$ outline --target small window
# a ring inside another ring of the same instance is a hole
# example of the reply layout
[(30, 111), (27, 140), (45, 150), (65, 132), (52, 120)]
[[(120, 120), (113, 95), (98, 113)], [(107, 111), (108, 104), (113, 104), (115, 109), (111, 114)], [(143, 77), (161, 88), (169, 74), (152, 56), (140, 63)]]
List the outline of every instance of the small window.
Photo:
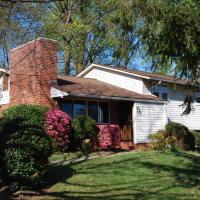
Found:
[(108, 103), (99, 103), (99, 123), (109, 123), (109, 110)]
[(199, 103), (200, 103), (200, 97), (196, 97), (196, 102)]
[(66, 113), (70, 115), (71, 119), (73, 116), (73, 102), (71, 101), (65, 101), (67, 102), (61, 103), (61, 110)]
[(158, 97), (159, 97), (159, 92), (154, 91), (153, 94), (154, 95)]
[(162, 93), (162, 100), (168, 100), (168, 94), (166, 93)]
[(75, 101), (74, 106), (74, 116), (72, 117), (75, 117), (81, 115), (86, 115), (86, 105), (85, 101)]
[(97, 102), (88, 102), (88, 116), (92, 117), (97, 123), (98, 121), (98, 106)]

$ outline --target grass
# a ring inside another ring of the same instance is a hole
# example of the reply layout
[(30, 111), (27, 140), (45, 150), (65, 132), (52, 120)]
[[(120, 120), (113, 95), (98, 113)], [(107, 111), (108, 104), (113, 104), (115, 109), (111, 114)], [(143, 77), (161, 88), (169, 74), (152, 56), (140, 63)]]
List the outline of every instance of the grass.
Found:
[(73, 159), (78, 158), (84, 155), (83, 154), (83, 153), (78, 151), (76, 152), (60, 153), (61, 152), (55, 153), (49, 158), (50, 163), (51, 162), (60, 161), (63, 161)]
[(53, 154), (49, 159), (50, 162), (52, 163), (56, 162), (60, 162), (69, 160), (79, 158), (85, 156), (89, 157), (96, 156), (103, 156), (101, 157), (117, 153), (118, 152), (122, 152), (122, 150), (120, 151), (98, 151), (87, 154), (84, 154), (84, 153), (80, 151), (72, 152), (63, 153), (59, 152)]
[(132, 200), (136, 199), (143, 200), (152, 199), (159, 200), (181, 200), (200, 199), (200, 158), (199, 154), (189, 153), (163, 153), (147, 151), (148, 152), (136, 152), (108, 157), (98, 158), (67, 166), (50, 166), (48, 175), (49, 180), (47, 188), (43, 192), (39, 199), (57, 199), (62, 200), (66, 199), (75, 200), (116, 200), (120, 199), (127, 200)]

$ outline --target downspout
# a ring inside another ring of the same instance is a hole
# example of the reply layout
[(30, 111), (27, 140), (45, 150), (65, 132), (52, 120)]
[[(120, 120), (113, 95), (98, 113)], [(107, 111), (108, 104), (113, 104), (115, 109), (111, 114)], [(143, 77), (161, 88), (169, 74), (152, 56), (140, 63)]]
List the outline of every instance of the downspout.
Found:
[(132, 119), (133, 133), (133, 143), (136, 144), (137, 144), (137, 139), (136, 124), (136, 107), (137, 103), (134, 102), (132, 108)]

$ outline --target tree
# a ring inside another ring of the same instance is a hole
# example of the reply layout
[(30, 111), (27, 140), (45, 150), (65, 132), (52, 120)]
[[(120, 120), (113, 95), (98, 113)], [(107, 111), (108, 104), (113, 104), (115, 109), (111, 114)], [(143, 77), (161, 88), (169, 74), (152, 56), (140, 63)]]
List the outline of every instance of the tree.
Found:
[(175, 66), (175, 70), (179, 73), (180, 76), (186, 78), (195, 84), (198, 83), (199, 76), (200, 54), (200, 42), (199, 38), (200, 32), (200, 2), (195, 0), (183, 0), (179, 1), (175, 0), (167, 1), (169, 0), (149, 0), (145, 1), (137, 1), (135, 8), (137, 10), (139, 10), (138, 20), (142, 22), (138, 32), (138, 36), (140, 37), (142, 44), (146, 51), (146, 54), (151, 57), (152, 61), (152, 68), (164, 68), (168, 66)]
[(151, 58), (152, 64), (152, 69), (157, 70), (162, 70), (172, 68), (174, 69), (174, 75), (181, 77), (183, 77), (188, 80), (189, 91), (183, 104), (185, 108), (184, 114), (190, 113), (192, 109), (192, 104), (194, 100), (194, 94), (199, 88), (190, 87), (192, 85), (196, 85), (199, 87), (200, 69), (200, 42), (199, 38), (200, 32), (200, 2), (196, 0), (179, 0), (181, 1), (173, 0), (139, 0), (135, 2), (134, 11), (140, 24), (138, 28), (138, 37), (140, 38), (141, 44), (145, 50), (146, 56)]
[(8, 67), (9, 65), (9, 50), (14, 47), (18, 45), (33, 39), (37, 37), (41, 33), (40, 29), (41, 25), (41, 20), (40, 20), (43, 15), (45, 8), (46, 4), (31, 3), (23, 3), (26, 1), (0, 1), (0, 65), (4, 67)]
[(44, 31), (46, 36), (59, 40), (60, 45), (60, 49), (63, 53), (64, 67), (64, 73), (69, 74), (72, 68), (76, 73), (80, 73), (85, 67), (94, 62), (98, 62), (110, 64), (113, 63), (120, 65), (128, 65), (133, 57), (137, 44), (137, 42), (134, 33), (135, 23), (131, 9), (133, 4), (132, 1), (124, 1), (124, 2), (113, 0), (106, 1), (104, 0), (100, 1), (96, 0), (92, 1), (86, 0), (74, 1), (76, 0), (66, 0), (62, 2), (51, 3), (48, 12), (44, 19)]

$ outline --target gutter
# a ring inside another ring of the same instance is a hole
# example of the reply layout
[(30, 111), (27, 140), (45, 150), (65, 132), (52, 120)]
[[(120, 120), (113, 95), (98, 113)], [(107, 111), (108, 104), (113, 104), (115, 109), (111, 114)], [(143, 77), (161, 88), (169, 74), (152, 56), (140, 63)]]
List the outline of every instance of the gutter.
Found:
[(151, 100), (141, 99), (120, 97), (116, 97), (102, 96), (92, 95), (76, 94), (63, 92), (55, 88), (54, 87), (51, 91), (55, 89), (56, 89), (57, 94), (51, 94), (51, 98), (56, 98), (73, 97), (80, 97), (97, 99), (110, 100), (115, 100), (128, 101), (141, 102), (154, 103), (158, 103), (162, 104), (167, 103), (167, 101), (159, 100)]

